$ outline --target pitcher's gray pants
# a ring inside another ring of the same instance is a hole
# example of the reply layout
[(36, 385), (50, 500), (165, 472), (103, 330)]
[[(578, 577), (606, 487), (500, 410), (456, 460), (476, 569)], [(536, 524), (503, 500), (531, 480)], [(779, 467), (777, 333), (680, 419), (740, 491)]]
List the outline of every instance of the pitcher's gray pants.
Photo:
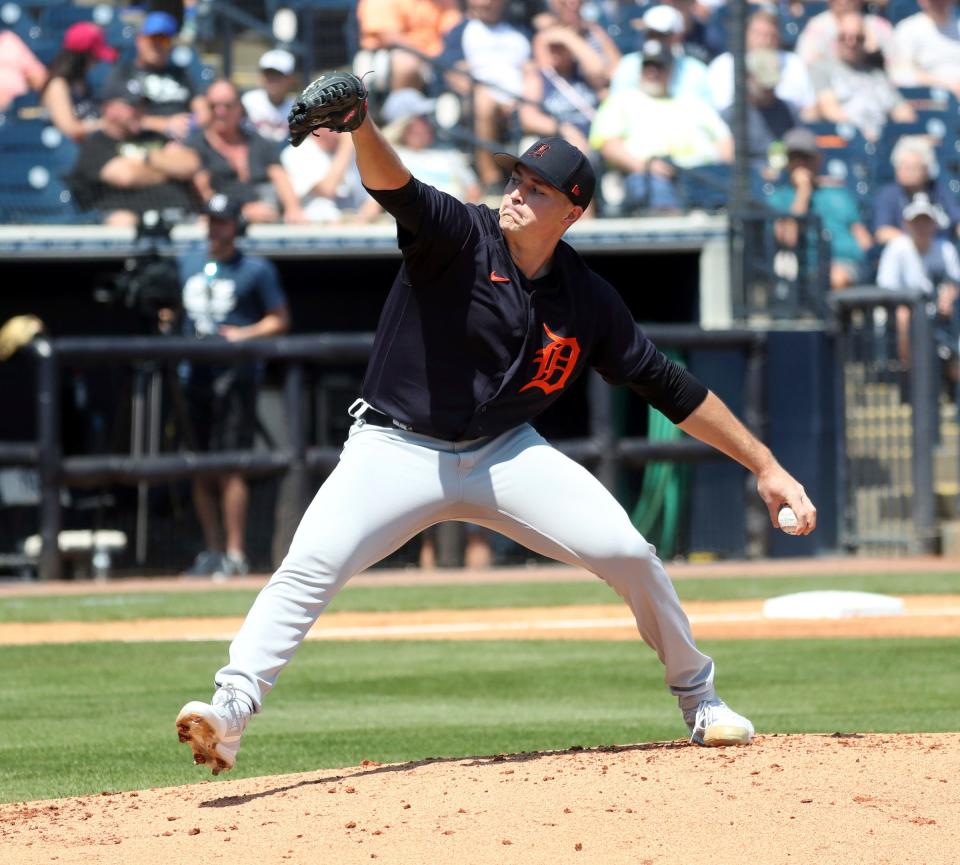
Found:
[(231, 685), (249, 697), (256, 712), (319, 615), (352, 576), (378, 562), (427, 527), (445, 520), (463, 520), (490, 528), (543, 555), (594, 573), (611, 585), (633, 611), (640, 634), (665, 665), (665, 682), (685, 710), (714, 697), (712, 660), (696, 648), (686, 614), (655, 550), (634, 528), (623, 508), (593, 475), (549, 444), (527, 423), (492, 439), (452, 442), (359, 421), (352, 426), (338, 465), (321, 487), (301, 521), (284, 561), (258, 596), (231, 645), (228, 664), (216, 674), (217, 686)]

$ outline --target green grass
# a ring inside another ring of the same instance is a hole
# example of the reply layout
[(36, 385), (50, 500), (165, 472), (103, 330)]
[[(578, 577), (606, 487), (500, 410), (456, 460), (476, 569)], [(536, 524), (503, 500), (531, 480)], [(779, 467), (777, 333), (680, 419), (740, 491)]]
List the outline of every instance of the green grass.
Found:
[[(347, 586), (335, 599), (329, 609), (344, 611), (391, 611), (435, 609), (479, 609), (501, 607), (553, 606), (573, 604), (589, 605), (619, 603), (618, 598), (606, 584), (599, 580), (588, 582), (554, 583), (513, 583), (431, 586)], [(125, 593), (121, 591), (83, 596), (55, 596), (15, 597), (0, 600), (0, 622), (107, 621), (206, 615), (242, 616), (247, 612), (256, 592), (242, 590), (219, 589), (206, 591)], [(703, 579), (678, 580), (676, 586), (682, 600), (710, 600), (763, 598), (806, 590), (838, 589), (896, 594), (960, 593), (960, 572), (956, 573), (794, 576), (781, 578)]]
[[(638, 642), (405, 642), (305, 643), (247, 734), (233, 778), (354, 765), (363, 760), (396, 761), (674, 739), (684, 733), (674, 701), (662, 686), (662, 669), (654, 654)], [(184, 700), (209, 696), (213, 673), (226, 657), (224, 643), (99, 644), (0, 648), (0, 802), (180, 784), (210, 777), (204, 770), (190, 766), (187, 747), (176, 744), (172, 719)], [(732, 706), (750, 715), (761, 732), (956, 731), (960, 709), (960, 639), (727, 641), (703, 644), (717, 661), (719, 691)]]

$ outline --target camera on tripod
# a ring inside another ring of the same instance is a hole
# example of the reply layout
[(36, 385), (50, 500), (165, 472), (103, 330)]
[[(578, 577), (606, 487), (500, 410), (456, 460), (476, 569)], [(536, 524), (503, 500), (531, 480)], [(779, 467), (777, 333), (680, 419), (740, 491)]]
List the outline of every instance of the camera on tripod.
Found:
[(161, 255), (161, 248), (171, 246), (170, 234), (173, 226), (183, 221), (185, 215), (180, 209), (146, 211), (141, 215), (137, 229), (137, 240), (143, 248), (125, 259), (119, 272), (104, 274), (98, 281), (93, 290), (94, 301), (110, 307), (125, 309), (136, 313), (148, 330), (156, 331), (160, 310), (167, 309), (177, 312), (181, 306), (181, 287), (175, 257)]

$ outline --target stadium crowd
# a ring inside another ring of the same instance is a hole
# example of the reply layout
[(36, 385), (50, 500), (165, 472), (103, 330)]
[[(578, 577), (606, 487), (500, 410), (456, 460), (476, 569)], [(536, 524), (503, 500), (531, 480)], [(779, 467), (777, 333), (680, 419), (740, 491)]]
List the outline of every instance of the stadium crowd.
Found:
[[(704, 206), (709, 185), (727, 187), (734, 158), (733, 114), (734, 66), (727, 35), (731, 12), (722, 0), (534, 0), (357, 0), (355, 71), (367, 75), (373, 113), (423, 178), (469, 202), (498, 196), (504, 179), (490, 152), (560, 133), (588, 154), (602, 179), (591, 217), (678, 213)], [(247, 222), (321, 223), (368, 222), (381, 215), (355, 175), (349, 136), (321, 135), (296, 152), (286, 144), (286, 116), (294, 94), (320, 70), (307, 70), (284, 45), (266, 46), (257, 66), (228, 81), (199, 59), (194, 2), (172, 14), (168, 3), (133, 10), (115, 7), (115, 20), (136, 21), (125, 30), (98, 24), (95, 7), (66, 4), (74, 13), (45, 19), (49, 8), (6, 3), (0, 25), (0, 150), (5, 156), (0, 185), (0, 220), (12, 222), (79, 220), (134, 225), (146, 208), (173, 207), (197, 215), (216, 192), (241, 201)], [(754, 198), (788, 218), (816, 214), (828, 232), (833, 260), (830, 283), (836, 289), (873, 277), (882, 246), (906, 231), (905, 208), (920, 194), (932, 205), (940, 236), (956, 242), (960, 225), (957, 197), (960, 117), (960, 28), (955, 0), (814, 0), (750, 3), (746, 28), (747, 145)], [(55, 57), (40, 60), (30, 47), (39, 31), (60, 41)], [(797, 244), (796, 219), (778, 223), (778, 241)], [(437, 119), (453, 104), (459, 117), (459, 137)], [(47, 175), (28, 169), (47, 155)]]

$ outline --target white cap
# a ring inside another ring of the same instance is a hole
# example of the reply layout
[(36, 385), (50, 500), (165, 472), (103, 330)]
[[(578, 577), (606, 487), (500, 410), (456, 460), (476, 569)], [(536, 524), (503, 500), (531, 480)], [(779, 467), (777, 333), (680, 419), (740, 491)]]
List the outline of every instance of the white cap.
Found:
[(651, 7), (643, 14), (642, 21), (646, 31), (674, 34), (683, 32), (684, 26), (684, 20), (682, 15), (676, 8), (663, 4)]
[(430, 114), (434, 109), (436, 102), (414, 88), (401, 88), (390, 93), (383, 105), (381, 111), (384, 122), (388, 124)]
[(272, 49), (264, 53), (259, 60), (259, 68), (262, 70), (274, 70), (286, 75), (290, 75), (294, 72), (295, 66), (295, 58), (291, 53), (283, 49)]
[(926, 194), (921, 193), (914, 196), (902, 211), (902, 216), (905, 221), (911, 221), (920, 216), (927, 216), (936, 223), (939, 228), (943, 229), (949, 226), (949, 221), (942, 208), (933, 203)]

